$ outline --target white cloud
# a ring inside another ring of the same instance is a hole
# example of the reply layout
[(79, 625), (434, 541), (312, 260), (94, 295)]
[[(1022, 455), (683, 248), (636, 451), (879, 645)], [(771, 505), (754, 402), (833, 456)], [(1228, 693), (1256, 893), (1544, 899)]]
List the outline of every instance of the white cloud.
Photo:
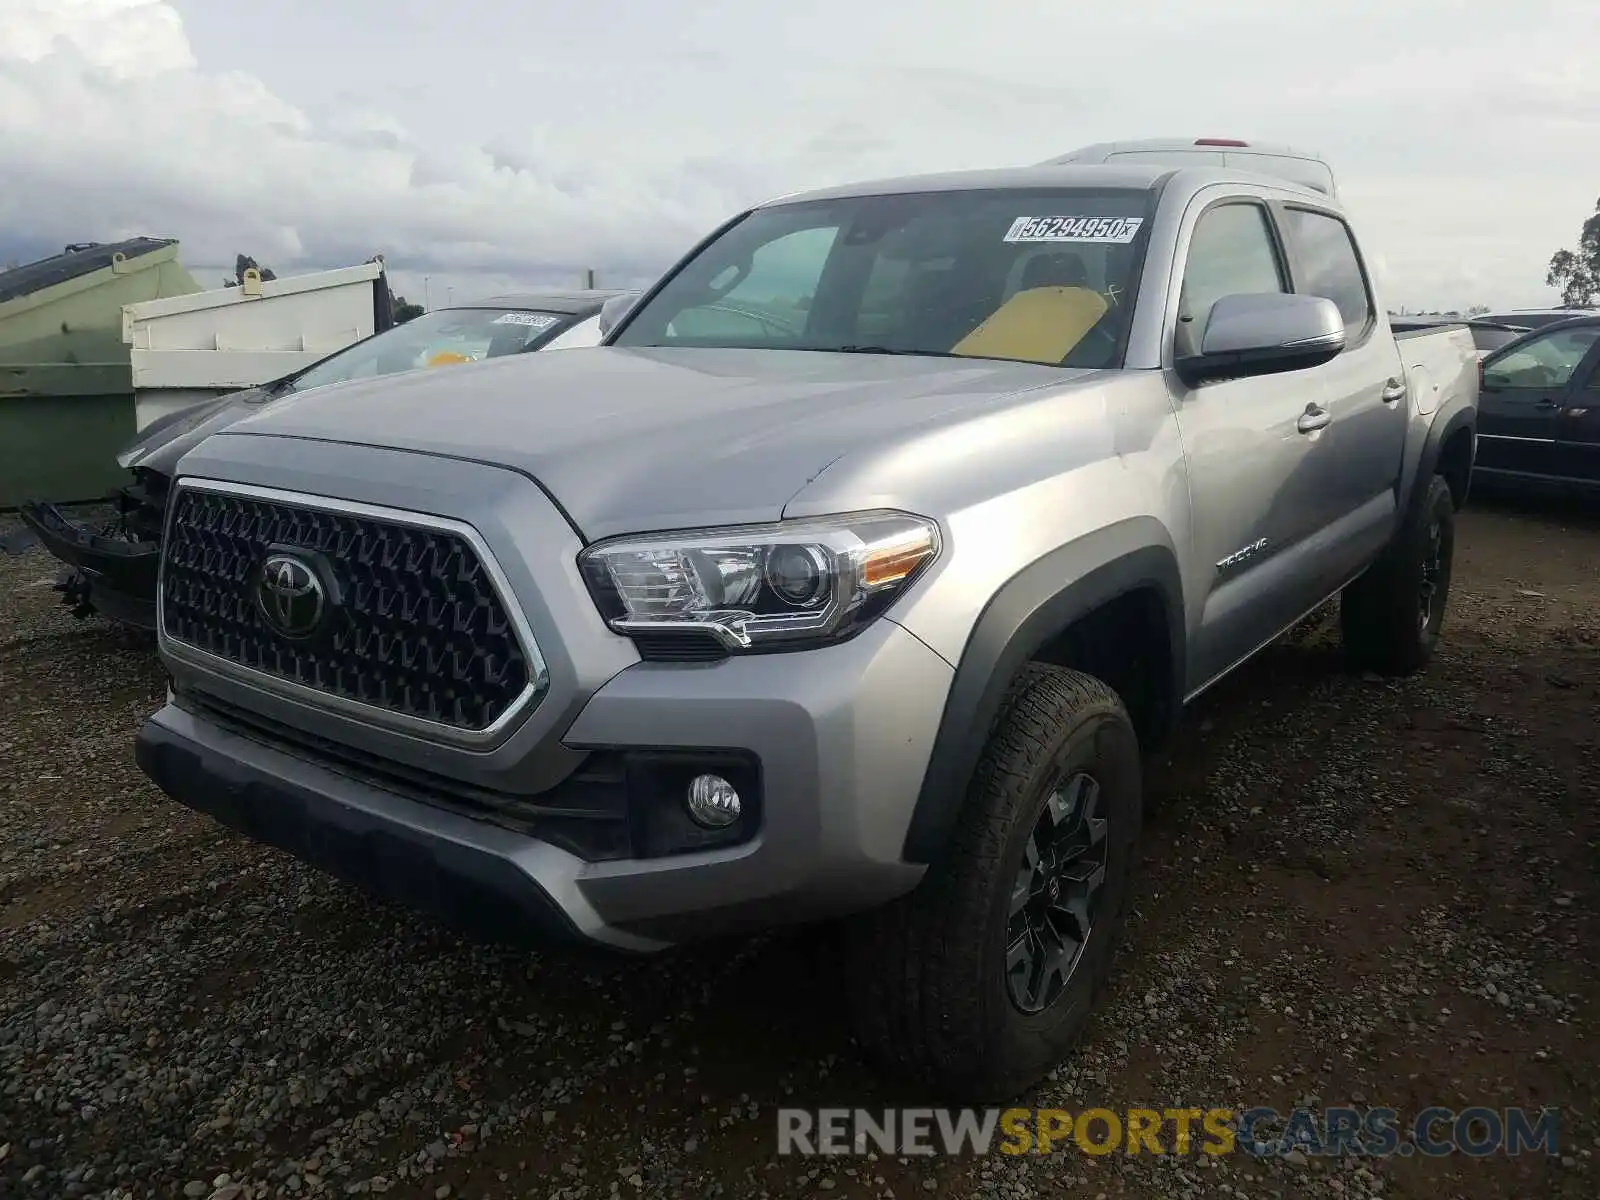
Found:
[(170, 5), (149, 0), (7, 0), (0, 12), (0, 57), (32, 62), (43, 61), (66, 45), (94, 67), (116, 78), (139, 78), (167, 71), (190, 69), (196, 65), (178, 13)]
[(453, 0), (448, 6), (396, 0), (279, 0), (263, 5), (224, 0), (0, 0), (0, 229), (45, 244), (139, 233), (182, 237), (189, 263), (229, 263), (242, 250), (284, 272), (387, 256), (408, 291), (482, 288), (573, 280), (584, 266), (616, 283), (655, 270), (744, 203), (804, 187), (902, 172), (1031, 162), (1089, 141), (1177, 133), (1236, 135), (1309, 144), (1332, 158), (1395, 305), (1544, 304), (1543, 273), (1551, 251), (1572, 241), (1600, 186), (1600, 81), (1586, 62), (1600, 21), (1591, 0), (1528, 0), (1514, 22), (1483, 22), (1448, 0), (1296, 6), (1261, 0), (1131, 0), (1086, 11), (1041, 0), (808, 0), (613, 1), (588, 8), (545, 0)]

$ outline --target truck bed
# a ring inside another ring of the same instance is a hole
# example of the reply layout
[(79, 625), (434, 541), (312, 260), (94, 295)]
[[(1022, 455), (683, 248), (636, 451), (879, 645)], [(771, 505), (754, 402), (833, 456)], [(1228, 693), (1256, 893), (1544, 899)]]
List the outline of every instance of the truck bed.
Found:
[(1470, 325), (1465, 321), (1461, 321), (1414, 328), (1401, 328), (1392, 330), (1395, 341), (1400, 342), (1435, 336), (1444, 333), (1459, 330), (1470, 331)]
[(1395, 332), (1395, 340), (1401, 356), (1414, 413), (1426, 416), (1449, 404), (1460, 396), (1475, 396), (1477, 385), (1476, 371), (1479, 354), (1471, 328), (1465, 322)]

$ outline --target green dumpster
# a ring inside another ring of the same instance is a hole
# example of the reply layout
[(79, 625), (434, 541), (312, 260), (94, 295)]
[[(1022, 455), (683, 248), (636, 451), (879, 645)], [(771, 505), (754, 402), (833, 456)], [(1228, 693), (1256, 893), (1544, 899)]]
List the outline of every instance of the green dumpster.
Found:
[(115, 243), (70, 245), (60, 254), (0, 272), (0, 509), (13, 508), (28, 498), (65, 502), (100, 499), (125, 481), (114, 456), (136, 433), (129, 347), (123, 341), (122, 307), (126, 304), (197, 292), (200, 287), (179, 262), (176, 239), (135, 238)]

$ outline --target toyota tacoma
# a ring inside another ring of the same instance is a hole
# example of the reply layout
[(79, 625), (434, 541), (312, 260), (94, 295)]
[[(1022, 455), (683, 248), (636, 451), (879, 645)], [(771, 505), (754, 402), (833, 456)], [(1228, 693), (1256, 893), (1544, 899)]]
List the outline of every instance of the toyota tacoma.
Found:
[(1396, 338), (1350, 223), (1332, 196), (1267, 174), (1156, 164), (1055, 165), (891, 180), (790, 196), (738, 213), (639, 297), (613, 306), (602, 345), (582, 355), (526, 355), (458, 372), (421, 372), (285, 398), (205, 439), (177, 463), (163, 544), (156, 615), (170, 696), (137, 738), (141, 768), (176, 800), (373, 892), (500, 938), (560, 935), (645, 954), (700, 937), (802, 922), (834, 922), (863, 1048), (933, 1091), (972, 1102), (1016, 1096), (1062, 1058), (1107, 976), (1137, 857), (1144, 762), (1160, 750), (1185, 704), (1334, 596), (1349, 662), (1363, 670), (1403, 675), (1429, 661), (1446, 615), (1454, 524), (1473, 471), (1477, 376), (1471, 332), (1456, 326)]

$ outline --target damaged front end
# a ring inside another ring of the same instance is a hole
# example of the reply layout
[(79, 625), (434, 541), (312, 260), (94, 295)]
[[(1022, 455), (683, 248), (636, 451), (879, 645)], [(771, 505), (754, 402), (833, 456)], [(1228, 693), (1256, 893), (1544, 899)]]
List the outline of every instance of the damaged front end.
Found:
[(156, 471), (134, 468), (133, 481), (112, 498), (117, 514), (97, 528), (67, 516), (58, 505), (36, 501), (22, 504), (18, 514), (51, 554), (68, 566), (55, 585), (74, 614), (81, 618), (96, 612), (112, 620), (154, 632), (156, 621), (156, 592), (162, 530), (170, 480)]
[(49, 552), (68, 567), (55, 586), (76, 616), (95, 614), (149, 631), (155, 630), (157, 577), (169, 486), (182, 457), (204, 439), (248, 414), (281, 391), (281, 382), (231, 393), (173, 412), (146, 425), (137, 440), (117, 455), (117, 464), (130, 472), (130, 482), (106, 501), (116, 513), (110, 520), (93, 523), (73, 519), (60, 505), (36, 501), (21, 505), (18, 515)]

